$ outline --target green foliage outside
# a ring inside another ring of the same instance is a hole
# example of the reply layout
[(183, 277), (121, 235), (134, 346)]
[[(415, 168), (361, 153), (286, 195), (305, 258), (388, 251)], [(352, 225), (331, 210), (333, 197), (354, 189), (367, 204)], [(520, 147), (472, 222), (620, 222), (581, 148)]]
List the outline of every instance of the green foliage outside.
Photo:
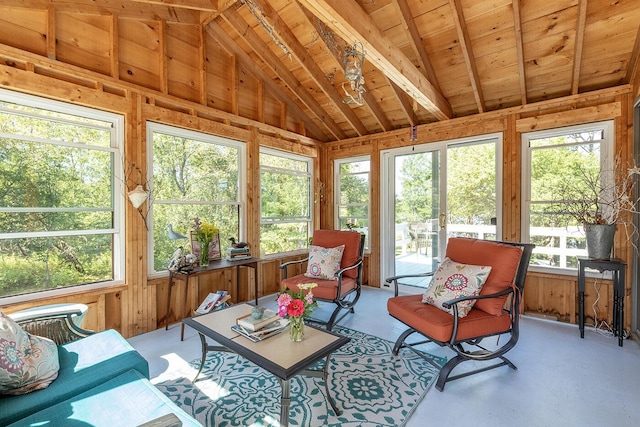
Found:
[(261, 153), (260, 158), (261, 170), (260, 174), (261, 202), (260, 255), (265, 255), (306, 248), (311, 227), (311, 180), (308, 162), (266, 153)]
[[(224, 252), (230, 245), (229, 238), (239, 239), (239, 151), (237, 147), (209, 143), (158, 132), (153, 133), (153, 227), (154, 249), (154, 271), (161, 271), (165, 269), (173, 253), (178, 246), (183, 246), (185, 253), (190, 252), (190, 233), (194, 226), (195, 216), (220, 228), (221, 247)], [(175, 232), (185, 235), (186, 239), (170, 240), (168, 233), (169, 223)]]
[[(113, 202), (115, 186), (112, 175), (115, 163), (114, 152), (95, 149), (110, 146), (110, 132), (106, 129), (112, 124), (3, 102), (3, 107), (14, 111), (0, 113), (0, 132), (15, 135), (0, 138), (0, 233), (30, 233), (25, 236), (0, 240), (0, 297), (57, 288), (71, 285), (109, 280), (113, 278), (112, 252)], [(56, 235), (40, 236), (32, 233), (58, 232)], [(39, 116), (23, 115), (26, 111)], [(82, 235), (72, 235), (81, 230)], [(68, 144), (64, 145), (55, 143), (61, 141)]]

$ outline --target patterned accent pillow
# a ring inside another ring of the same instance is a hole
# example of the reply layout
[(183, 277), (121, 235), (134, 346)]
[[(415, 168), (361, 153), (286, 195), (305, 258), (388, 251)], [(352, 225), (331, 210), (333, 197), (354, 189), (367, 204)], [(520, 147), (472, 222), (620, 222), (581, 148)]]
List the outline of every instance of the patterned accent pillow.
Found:
[[(445, 258), (438, 268), (434, 275), (430, 284), (425, 291), (423, 295), (422, 302), (432, 305), (453, 315), (453, 308), (447, 309), (442, 306), (443, 302), (463, 296), (474, 296), (479, 294), (491, 270), (491, 266), (477, 266), (458, 263), (447, 258)], [(461, 318), (466, 316), (477, 300), (462, 301), (458, 305), (458, 317)]]
[(59, 369), (58, 348), (52, 340), (27, 333), (12, 319), (0, 311), (0, 394), (19, 395), (46, 388), (52, 382), (57, 378)]
[(327, 280), (337, 280), (334, 276), (337, 271), (339, 270), (345, 246), (343, 245), (333, 248), (325, 248), (311, 245), (309, 253), (309, 258), (307, 270), (304, 276), (311, 278)]

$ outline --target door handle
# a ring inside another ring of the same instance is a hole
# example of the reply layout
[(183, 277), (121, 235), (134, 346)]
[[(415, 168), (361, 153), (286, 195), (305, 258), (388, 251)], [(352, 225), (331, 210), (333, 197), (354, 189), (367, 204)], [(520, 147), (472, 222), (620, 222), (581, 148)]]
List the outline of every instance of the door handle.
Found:
[(446, 227), (446, 215), (443, 211), (439, 216), (439, 223), (440, 229), (444, 230)]

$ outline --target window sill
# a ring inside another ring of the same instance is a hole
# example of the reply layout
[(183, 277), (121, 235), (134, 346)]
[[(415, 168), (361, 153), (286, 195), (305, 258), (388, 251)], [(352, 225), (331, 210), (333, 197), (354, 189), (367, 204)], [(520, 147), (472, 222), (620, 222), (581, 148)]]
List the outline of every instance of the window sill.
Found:
[(127, 289), (127, 287), (124, 281), (111, 281), (82, 285), (72, 286), (59, 289), (55, 289), (18, 295), (3, 297), (0, 298), (0, 306), (6, 306), (20, 303), (41, 301), (46, 302), (54, 298), (63, 297), (69, 295), (79, 295), (87, 293), (92, 293), (96, 291), (106, 291), (103, 293), (112, 293)]

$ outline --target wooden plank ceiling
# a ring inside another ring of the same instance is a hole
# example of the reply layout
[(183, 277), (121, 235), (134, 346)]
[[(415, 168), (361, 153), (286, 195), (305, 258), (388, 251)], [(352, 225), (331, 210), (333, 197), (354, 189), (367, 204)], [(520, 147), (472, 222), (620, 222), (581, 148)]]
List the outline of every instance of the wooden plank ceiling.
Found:
[[(3, 0), (0, 10), (0, 42), (157, 91), (306, 135), (323, 142), (365, 135), (490, 111), (625, 84), (638, 66), (639, 49), (640, 3), (636, 0), (322, 0)], [(356, 42), (361, 43), (367, 53), (363, 69), (364, 84), (363, 105), (344, 104), (342, 54)]]

